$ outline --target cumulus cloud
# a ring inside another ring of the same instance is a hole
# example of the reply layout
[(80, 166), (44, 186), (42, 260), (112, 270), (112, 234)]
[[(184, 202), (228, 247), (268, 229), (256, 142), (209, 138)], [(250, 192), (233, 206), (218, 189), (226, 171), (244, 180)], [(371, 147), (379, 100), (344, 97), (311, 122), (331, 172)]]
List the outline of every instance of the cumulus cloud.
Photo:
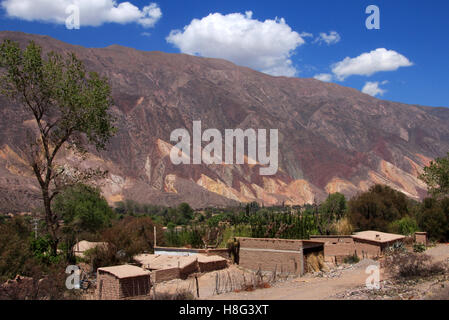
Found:
[(414, 65), (409, 59), (395, 51), (383, 48), (379, 48), (368, 53), (364, 53), (355, 58), (348, 57), (332, 66), (332, 71), (340, 81), (352, 75), (357, 75), (370, 76), (378, 72), (385, 71), (394, 71), (401, 67), (406, 67)]
[(166, 40), (178, 48), (182, 53), (229, 60), (239, 65), (246, 66), (276, 76), (295, 76), (298, 72), (292, 62), (291, 58), (295, 50), (305, 42), (302, 36), (291, 29), (284, 19), (266, 20), (264, 22), (253, 19), (253, 13), (249, 11), (244, 14), (236, 13), (225, 15), (218, 13), (211, 14), (199, 20), (195, 19), (182, 30), (173, 30)]
[(366, 83), (362, 90), (363, 93), (370, 95), (374, 97), (378, 95), (382, 96), (386, 91), (385, 89), (380, 88), (380, 84), (382, 84), (383, 85), (388, 83), (388, 81), (383, 81), (382, 83), (376, 82), (366, 82)]
[(321, 73), (323, 74), (318, 74), (314, 76), (314, 80), (315, 79), (325, 82), (329, 82), (332, 81), (333, 76), (331, 74), (325, 73)]
[(65, 24), (66, 20), (70, 14), (66, 12), (67, 8), (74, 5), (79, 9), (81, 26), (99, 26), (105, 23), (117, 23), (122, 24), (133, 23), (137, 23), (146, 28), (152, 27), (162, 18), (162, 12), (159, 6), (155, 3), (151, 3), (141, 9), (129, 2), (124, 2), (118, 3), (114, 0), (60, 0), (56, 1), (52, 0), (2, 0), (1, 5), (5, 11), (8, 17), (16, 18), (28, 21), (36, 21), (49, 22), (59, 24)]
[(319, 37), (316, 38), (314, 42), (317, 43), (325, 43), (328, 45), (332, 45), (337, 43), (340, 42), (341, 38), (341, 36), (335, 31), (331, 31), (327, 34), (328, 33), (320, 33)]

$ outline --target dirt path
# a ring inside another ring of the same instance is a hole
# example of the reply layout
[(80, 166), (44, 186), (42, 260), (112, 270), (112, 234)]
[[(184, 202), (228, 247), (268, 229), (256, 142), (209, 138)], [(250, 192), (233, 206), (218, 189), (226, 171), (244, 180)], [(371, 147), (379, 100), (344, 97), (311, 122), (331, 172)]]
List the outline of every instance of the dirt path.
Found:
[(331, 299), (335, 295), (355, 287), (364, 285), (368, 276), (365, 272), (366, 267), (358, 267), (358, 268), (347, 270), (343, 270), (340, 277), (336, 278), (315, 278), (311, 276), (307, 276), (286, 282), (278, 284), (274, 287), (267, 289), (262, 289), (251, 292), (231, 293), (211, 297), (210, 300), (322, 300)]
[[(208, 299), (219, 300), (312, 300), (334, 300), (336, 295), (343, 293), (350, 290), (365, 286), (366, 280), (369, 275), (365, 272), (370, 262), (363, 261), (352, 269), (342, 271), (340, 277), (328, 279), (324, 278), (315, 278), (309, 275), (302, 278), (279, 284), (272, 288), (258, 290), (253, 292), (237, 293), (230, 293), (211, 297)], [(449, 258), (449, 244), (441, 244), (426, 251), (426, 254), (432, 257), (435, 262), (440, 261), (447, 261)], [(381, 280), (385, 280), (387, 277), (381, 269)]]
[[(366, 287), (366, 281), (369, 276), (366, 272), (366, 268), (371, 265), (378, 265), (377, 261), (365, 260), (354, 266), (347, 266), (342, 270), (335, 270), (321, 277), (314, 276), (310, 274), (303, 277), (276, 283), (273, 287), (265, 289), (260, 289), (250, 292), (234, 292), (228, 289), (233, 286), (235, 289), (237, 284), (242, 284), (244, 278), (248, 281), (253, 273), (244, 271), (236, 266), (232, 266), (225, 270), (199, 275), (198, 279), (199, 285), (200, 299), (209, 300), (331, 300), (340, 299), (337, 297), (344, 297), (346, 292)], [(181, 290), (186, 290), (196, 295), (196, 286), (195, 279), (190, 279), (186, 280), (177, 280), (157, 285), (156, 292), (175, 292)], [(441, 244), (426, 251), (426, 254), (432, 257), (434, 261), (446, 261), (449, 257), (449, 244)], [(220, 288), (225, 289), (232, 292), (216, 295), (216, 288), (217, 274), (220, 279)], [(388, 280), (382, 269), (380, 280)], [(428, 284), (423, 284), (421, 290)], [(231, 287), (228, 282), (232, 282)], [(426, 291), (427, 289), (419, 291)]]

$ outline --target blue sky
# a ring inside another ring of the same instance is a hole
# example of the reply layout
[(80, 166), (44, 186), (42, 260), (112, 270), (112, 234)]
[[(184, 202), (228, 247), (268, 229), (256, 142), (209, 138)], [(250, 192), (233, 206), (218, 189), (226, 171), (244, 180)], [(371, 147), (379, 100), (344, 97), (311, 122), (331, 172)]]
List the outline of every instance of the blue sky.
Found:
[[(346, 86), (365, 91), (382, 99), (414, 104), (449, 107), (449, 19), (449, 0), (434, 0), (430, 2), (411, 0), (347, 0), (343, 1), (327, 0), (303, 1), (203, 1), (168, 1), (108, 0), (113, 8), (95, 6), (98, 0), (59, 0), (53, 8), (35, 6), (43, 0), (0, 0), (0, 30), (20, 31), (47, 35), (69, 43), (90, 47), (104, 47), (115, 43), (145, 51), (184, 52), (207, 56), (216, 56), (269, 73), (311, 78), (320, 74), (327, 74), (327, 80)], [(63, 21), (61, 4), (79, 3), (82, 8), (80, 13), (81, 25), (80, 30), (69, 30)], [(368, 15), (364, 12), (368, 5), (377, 5), (380, 10), (380, 30), (368, 30), (364, 24)], [(153, 2), (160, 12), (143, 10)], [(176, 36), (166, 41), (172, 30), (180, 30)], [(275, 43), (272, 48), (263, 41)], [(198, 19), (197, 24), (191, 24), (193, 19)], [(116, 7), (128, 1), (127, 6)], [(189, 25), (188, 33), (182, 29)], [(241, 15), (228, 16), (234, 12)], [(384, 63), (383, 67), (379, 67), (380, 62)]]

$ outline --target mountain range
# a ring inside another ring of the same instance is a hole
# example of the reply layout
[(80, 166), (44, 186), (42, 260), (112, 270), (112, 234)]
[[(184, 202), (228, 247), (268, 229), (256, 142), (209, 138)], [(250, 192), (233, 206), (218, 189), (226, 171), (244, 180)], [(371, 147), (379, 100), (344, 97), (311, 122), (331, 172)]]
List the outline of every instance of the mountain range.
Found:
[[(107, 177), (99, 183), (104, 195), (111, 204), (128, 199), (144, 203), (173, 206), (186, 201), (196, 208), (233, 206), (243, 202), (257, 201), (266, 205), (298, 205), (322, 201), (329, 193), (340, 192), (350, 197), (377, 183), (386, 184), (414, 199), (421, 199), (426, 196), (426, 185), (416, 177), (432, 159), (445, 155), (449, 150), (449, 109), (410, 105), (377, 99), (354, 89), (310, 79), (274, 77), (223, 60), (159, 52), (146, 52), (115, 45), (104, 48), (87, 48), (68, 44), (46, 36), (5, 31), (0, 33), (0, 41), (11, 39), (25, 46), (31, 39), (41, 46), (44, 52), (55, 51), (61, 53), (74, 52), (85, 64), (86, 68), (107, 77), (111, 84), (114, 106), (111, 111), (117, 119), (118, 131), (104, 152), (90, 151), (83, 167), (100, 167), (109, 171)], [(279, 129), (279, 170), (275, 176), (260, 176), (260, 164), (230, 165), (174, 165), (170, 159), (171, 147), (170, 136), (174, 129), (185, 128), (191, 132), (193, 121), (202, 121), (203, 130), (214, 128), (223, 132), (227, 129)], [(39, 189), (33, 175), (20, 155), (17, 147), (24, 138), (24, 127), (33, 125), (32, 117), (22, 109), (0, 96), (0, 211), (9, 212), (28, 211), (39, 204)], [(61, 152), (58, 162), (70, 165), (79, 163), (79, 158), (68, 149)]]

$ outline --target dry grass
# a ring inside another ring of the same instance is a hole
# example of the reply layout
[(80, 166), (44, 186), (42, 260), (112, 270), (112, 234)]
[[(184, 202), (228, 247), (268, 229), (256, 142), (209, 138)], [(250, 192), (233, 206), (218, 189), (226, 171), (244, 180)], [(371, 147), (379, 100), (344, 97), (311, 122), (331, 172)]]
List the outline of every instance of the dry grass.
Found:
[(334, 234), (337, 235), (350, 235), (354, 232), (354, 228), (351, 223), (349, 219), (350, 218), (345, 217), (333, 223), (332, 228)]
[(306, 257), (307, 270), (309, 272), (313, 271), (314, 272), (324, 271), (328, 271), (328, 269), (324, 262), (324, 257), (323, 253), (312, 253)]
[(413, 253), (395, 253), (386, 257), (384, 265), (388, 273), (397, 279), (402, 279), (423, 278), (445, 274), (448, 270), (447, 264), (443, 262), (433, 262), (431, 257), (425, 254)]
[(173, 293), (165, 292), (157, 293), (153, 293), (152, 298), (152, 300), (157, 300), (172, 301), (181, 300), (188, 301), (195, 300), (195, 296), (194, 295), (191, 291), (184, 289), (180, 289)]

